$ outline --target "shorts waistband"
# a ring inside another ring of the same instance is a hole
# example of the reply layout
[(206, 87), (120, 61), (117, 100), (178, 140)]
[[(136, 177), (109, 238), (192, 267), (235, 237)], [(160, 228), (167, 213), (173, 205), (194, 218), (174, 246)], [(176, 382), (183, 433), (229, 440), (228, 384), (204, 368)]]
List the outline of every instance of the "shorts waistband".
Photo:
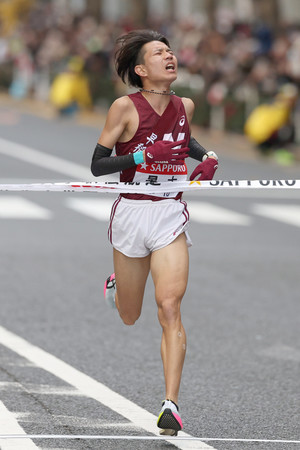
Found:
[(128, 199), (121, 196), (119, 196), (119, 200), (120, 199), (122, 203), (129, 204), (132, 206), (145, 205), (159, 205), (168, 204), (176, 202), (176, 203), (180, 203), (180, 200), (177, 200), (173, 198), (169, 199), (155, 200), (157, 201), (147, 200), (142, 200)]

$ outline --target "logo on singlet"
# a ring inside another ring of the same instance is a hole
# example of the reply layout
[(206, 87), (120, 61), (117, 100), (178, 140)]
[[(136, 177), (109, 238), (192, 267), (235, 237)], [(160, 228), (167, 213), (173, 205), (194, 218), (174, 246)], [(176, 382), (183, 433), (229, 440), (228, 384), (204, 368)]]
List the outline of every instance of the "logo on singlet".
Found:
[(180, 126), (183, 126), (185, 123), (185, 116), (183, 116), (185, 115), (181, 116), (179, 123)]

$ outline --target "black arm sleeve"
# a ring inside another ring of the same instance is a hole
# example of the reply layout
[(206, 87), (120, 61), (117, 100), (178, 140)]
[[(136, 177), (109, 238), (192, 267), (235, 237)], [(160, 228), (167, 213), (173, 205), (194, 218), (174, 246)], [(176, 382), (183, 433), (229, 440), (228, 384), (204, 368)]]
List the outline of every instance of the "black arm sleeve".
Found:
[(203, 147), (191, 136), (190, 141), (188, 146), (190, 149), (189, 153), (189, 157), (190, 157), (197, 160), (202, 162), (203, 155), (204, 156), (207, 152), (207, 150)]
[(113, 173), (123, 171), (121, 170), (127, 169), (136, 165), (134, 161), (133, 154), (124, 155), (124, 156), (111, 157), (112, 149), (110, 149), (97, 143), (94, 152), (92, 159), (91, 167), (91, 171), (94, 176), (99, 176)]

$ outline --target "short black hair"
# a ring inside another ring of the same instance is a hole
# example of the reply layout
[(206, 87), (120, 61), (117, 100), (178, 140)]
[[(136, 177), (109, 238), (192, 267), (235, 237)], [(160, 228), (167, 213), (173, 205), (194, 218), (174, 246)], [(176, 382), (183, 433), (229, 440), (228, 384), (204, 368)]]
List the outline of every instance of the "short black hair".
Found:
[(135, 66), (143, 62), (143, 55), (141, 52), (142, 47), (146, 44), (153, 41), (159, 41), (164, 43), (169, 47), (171, 47), (167, 38), (159, 32), (151, 30), (135, 30), (119, 37), (116, 42), (119, 46), (115, 55), (115, 64), (116, 70), (123, 82), (135, 87), (143, 87), (141, 79), (135, 72)]

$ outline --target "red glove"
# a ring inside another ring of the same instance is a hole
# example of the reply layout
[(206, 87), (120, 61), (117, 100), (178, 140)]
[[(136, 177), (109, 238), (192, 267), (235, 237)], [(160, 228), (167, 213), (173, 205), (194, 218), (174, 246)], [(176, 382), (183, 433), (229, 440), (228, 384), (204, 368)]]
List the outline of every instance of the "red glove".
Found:
[(154, 144), (147, 148), (145, 152), (145, 161), (147, 164), (158, 163), (171, 163), (175, 165), (180, 165), (184, 163), (184, 158), (188, 157), (189, 147), (178, 148), (174, 149), (185, 141), (183, 140), (175, 142), (171, 141), (158, 141)]
[(190, 177), (190, 180), (194, 180), (199, 174), (201, 176), (197, 178), (197, 182), (199, 180), (203, 181), (204, 180), (212, 180), (216, 171), (218, 167), (218, 161), (214, 158), (208, 158), (203, 162), (201, 163), (195, 168)]

